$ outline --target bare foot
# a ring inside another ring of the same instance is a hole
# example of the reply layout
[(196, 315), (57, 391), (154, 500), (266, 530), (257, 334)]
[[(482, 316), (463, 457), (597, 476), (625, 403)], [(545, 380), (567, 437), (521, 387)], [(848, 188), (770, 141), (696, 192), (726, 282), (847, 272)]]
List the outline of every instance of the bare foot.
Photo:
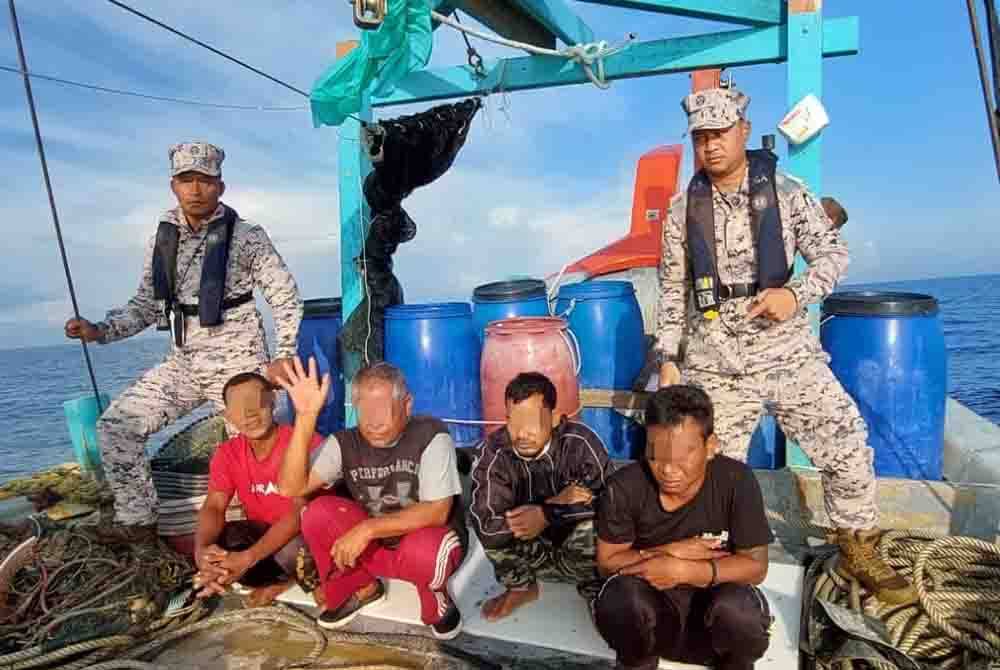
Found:
[(497, 621), (510, 615), (517, 609), (538, 599), (540, 594), (539, 585), (535, 583), (529, 587), (522, 589), (509, 590), (500, 595), (486, 601), (482, 607), (483, 617), (488, 621)]
[(274, 603), (277, 597), (289, 589), (295, 584), (295, 580), (287, 580), (261, 587), (254, 588), (251, 592), (244, 600), (244, 605), (251, 608), (268, 606)]

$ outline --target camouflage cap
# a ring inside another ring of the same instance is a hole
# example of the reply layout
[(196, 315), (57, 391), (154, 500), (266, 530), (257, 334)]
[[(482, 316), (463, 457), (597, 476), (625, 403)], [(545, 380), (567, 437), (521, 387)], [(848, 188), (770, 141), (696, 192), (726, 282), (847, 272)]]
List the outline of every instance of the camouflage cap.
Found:
[(221, 165), (225, 158), (225, 152), (217, 146), (203, 142), (178, 143), (171, 147), (169, 151), (170, 168), (171, 176), (175, 176), (184, 172), (198, 172), (210, 176), (217, 177), (221, 176)]
[(688, 115), (688, 132), (706, 129), (725, 129), (735, 124), (738, 120), (746, 118), (746, 110), (750, 101), (749, 97), (735, 89), (714, 88), (696, 92), (688, 95), (683, 99), (681, 106)]

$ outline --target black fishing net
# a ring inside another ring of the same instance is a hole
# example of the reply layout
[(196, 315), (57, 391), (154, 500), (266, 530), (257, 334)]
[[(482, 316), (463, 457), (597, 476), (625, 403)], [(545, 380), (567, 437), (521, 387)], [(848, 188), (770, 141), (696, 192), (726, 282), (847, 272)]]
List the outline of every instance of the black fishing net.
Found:
[(381, 360), (383, 356), (384, 313), (388, 307), (403, 303), (403, 288), (393, 272), (393, 256), (399, 245), (413, 239), (418, 228), (400, 204), (415, 189), (431, 183), (449, 169), (466, 140), (471, 122), (482, 103), (478, 98), (454, 104), (439, 106), (415, 115), (386, 120), (367, 126), (364, 132), (374, 168), (365, 181), (363, 191), (371, 213), (371, 219), (362, 257), (354, 260), (364, 275), (367, 289), (363, 302), (349, 317), (340, 335), (343, 352), (357, 355), (344, 357), (345, 372), (351, 375), (356, 371), (348, 369), (351, 359)]

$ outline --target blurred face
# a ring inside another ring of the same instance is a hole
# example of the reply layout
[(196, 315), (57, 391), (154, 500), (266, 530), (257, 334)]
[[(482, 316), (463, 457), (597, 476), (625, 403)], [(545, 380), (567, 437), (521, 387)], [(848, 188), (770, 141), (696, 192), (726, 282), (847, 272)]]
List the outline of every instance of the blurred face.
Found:
[(225, 183), (218, 177), (213, 177), (196, 172), (184, 172), (172, 178), (171, 183), (171, 188), (177, 199), (180, 207), (188, 219), (200, 221), (205, 220), (214, 213), (225, 190)]
[(527, 458), (533, 458), (541, 453), (550, 439), (555, 425), (557, 421), (552, 410), (545, 406), (543, 395), (536, 394), (516, 404), (508, 401), (506, 406), (507, 412), (506, 430), (508, 431), (514, 450), (521, 456)]
[(274, 394), (271, 390), (265, 389), (259, 381), (251, 380), (232, 387), (227, 391), (226, 400), (225, 418), (243, 434), (252, 440), (259, 440), (268, 436), (274, 428), (273, 413)]
[(353, 399), (358, 417), (358, 427), (363, 437), (373, 446), (379, 448), (393, 446), (405, 429), (411, 415), (412, 407), (412, 397), (408, 395), (402, 398), (394, 399), (394, 387), (392, 383), (376, 379), (365, 383), (358, 389)]
[(646, 456), (650, 470), (654, 477), (662, 494), (681, 497), (695, 494), (703, 483), (707, 464), (714, 456), (717, 446), (717, 439), (714, 435), (704, 438), (700, 424), (687, 416), (679, 426), (647, 426), (647, 437)]
[(730, 176), (736, 171), (742, 169), (745, 159), (746, 147), (750, 132), (750, 124), (745, 121), (739, 121), (727, 129), (709, 130), (696, 130), (692, 132), (692, 141), (695, 154), (709, 176), (713, 178), (720, 178)]

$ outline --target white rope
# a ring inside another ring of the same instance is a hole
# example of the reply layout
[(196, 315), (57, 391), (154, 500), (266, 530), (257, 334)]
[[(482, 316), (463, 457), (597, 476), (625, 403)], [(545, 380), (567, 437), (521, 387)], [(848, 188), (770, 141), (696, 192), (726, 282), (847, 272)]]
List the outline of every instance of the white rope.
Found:
[[(562, 50), (549, 49), (485, 33), (466, 26), (436, 11), (431, 12), (434, 20), (467, 34), (489, 42), (516, 49), (523, 50), (536, 55), (550, 56), (567, 58), (581, 65), (589, 80), (601, 89), (608, 89), (611, 85), (605, 81), (604, 59), (623, 50), (633, 42), (636, 36), (630, 34), (625, 44), (617, 47), (611, 46), (605, 40), (579, 45), (574, 45)], [(597, 74), (593, 69), (593, 65), (597, 65)]]

